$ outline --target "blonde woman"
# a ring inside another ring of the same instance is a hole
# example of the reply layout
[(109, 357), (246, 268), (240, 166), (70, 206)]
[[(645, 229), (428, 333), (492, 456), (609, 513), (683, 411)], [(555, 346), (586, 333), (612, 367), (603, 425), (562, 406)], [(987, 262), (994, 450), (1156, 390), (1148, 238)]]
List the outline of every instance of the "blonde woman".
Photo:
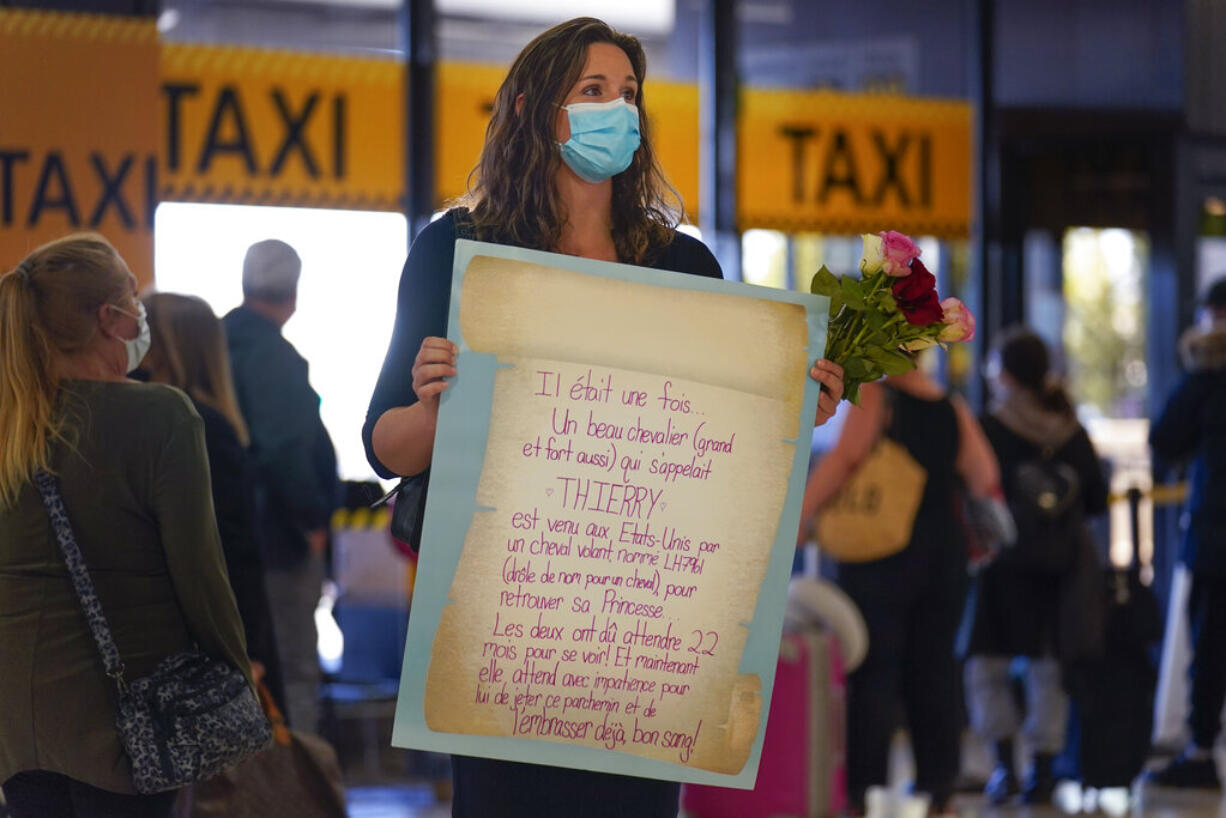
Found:
[(134, 276), (111, 245), (97, 234), (77, 234), (38, 248), (0, 279), (0, 703), (0, 777), (10, 809), (17, 818), (165, 817), (173, 805), (174, 792), (137, 796), (115, 725), (115, 684), (106, 674), (32, 477), (40, 470), (58, 476), (66, 510), (129, 679), (145, 676), (166, 656), (195, 646), (251, 675), (240, 620), (226, 576), (211, 499), (202, 423), (190, 401), (177, 389), (127, 380), (148, 349), (149, 335)]
[(257, 498), (254, 466), (248, 452), (249, 435), (236, 398), (223, 326), (208, 304), (198, 297), (172, 293), (154, 293), (143, 298), (153, 341), (142, 367), (152, 382), (168, 384), (186, 392), (202, 419), (211, 478), (212, 496), (229, 579), (243, 623), (249, 655), (263, 673), (263, 680), (283, 712), (285, 704), (283, 682), (266, 586), (256, 509)]

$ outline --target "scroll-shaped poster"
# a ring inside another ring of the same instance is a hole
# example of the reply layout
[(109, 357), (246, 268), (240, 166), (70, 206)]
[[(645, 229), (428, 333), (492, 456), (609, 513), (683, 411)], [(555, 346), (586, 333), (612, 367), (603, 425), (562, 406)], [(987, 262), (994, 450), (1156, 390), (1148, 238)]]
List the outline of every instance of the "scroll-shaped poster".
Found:
[(457, 241), (448, 335), (459, 346), (458, 377), (442, 398), (422, 545), (393, 740), (398, 746), (745, 788), (755, 781), (772, 686), (818, 390), (807, 369), (824, 349), (827, 303), (822, 297), (477, 242)]

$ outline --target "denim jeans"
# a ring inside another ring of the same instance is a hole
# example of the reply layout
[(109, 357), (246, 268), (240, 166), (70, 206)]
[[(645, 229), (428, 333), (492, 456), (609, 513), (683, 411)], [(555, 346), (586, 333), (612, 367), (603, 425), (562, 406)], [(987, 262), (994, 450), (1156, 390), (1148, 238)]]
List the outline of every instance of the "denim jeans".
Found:
[(1191, 683), (1191, 710), (1189, 721), (1194, 742), (1201, 748), (1212, 748), (1222, 728), (1221, 716), (1226, 695), (1226, 578), (1194, 574), (1188, 608), (1192, 621), (1193, 662), (1190, 669)]
[(1063, 691), (1060, 667), (1056, 659), (1050, 657), (1025, 659), (1024, 683), (1026, 704), (1024, 723), (1015, 699), (1011, 675), (1011, 658), (998, 656), (974, 656), (965, 665), (965, 684), (967, 703), (973, 729), (982, 739), (993, 742), (1013, 738), (1020, 730), (1034, 753), (1058, 754), (1064, 746), (1069, 704), (1068, 695)]

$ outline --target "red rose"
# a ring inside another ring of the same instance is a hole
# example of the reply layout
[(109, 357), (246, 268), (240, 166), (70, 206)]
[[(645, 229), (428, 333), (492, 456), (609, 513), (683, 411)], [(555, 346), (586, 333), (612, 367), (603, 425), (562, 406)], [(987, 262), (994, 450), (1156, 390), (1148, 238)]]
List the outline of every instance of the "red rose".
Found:
[(894, 282), (892, 287), (895, 298), (899, 303), (917, 301), (936, 289), (936, 279), (918, 258), (912, 261), (909, 275), (901, 278)]
[(928, 326), (943, 319), (944, 311), (935, 292), (933, 292), (919, 302), (911, 306), (910, 310), (904, 310), (904, 315), (908, 323), (917, 326)]
[(912, 263), (910, 274), (895, 281), (892, 289), (897, 304), (909, 324), (919, 326), (926, 326), (943, 320), (944, 312), (936, 292), (936, 279), (917, 257)]

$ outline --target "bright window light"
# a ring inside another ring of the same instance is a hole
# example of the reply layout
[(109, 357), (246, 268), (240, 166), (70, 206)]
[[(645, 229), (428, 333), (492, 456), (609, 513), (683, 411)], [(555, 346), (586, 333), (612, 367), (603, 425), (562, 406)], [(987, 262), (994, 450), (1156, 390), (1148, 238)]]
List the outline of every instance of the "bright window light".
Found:
[(925, 267), (934, 274), (939, 270), (941, 262), (941, 245), (939, 239), (931, 236), (921, 236), (916, 238), (916, 243), (921, 251), (921, 256)]
[(745, 231), (742, 237), (742, 277), (746, 283), (783, 288), (787, 287), (787, 235), (777, 231), (755, 229)]
[[(530, 3), (509, 3), (504, 0), (437, 0), (436, 7), (440, 15), (477, 17), (492, 20), (535, 22), (560, 22), (574, 17), (579, 13), (573, 0), (536, 0)], [(620, 0), (616, 2), (588, 2), (582, 6), (582, 14), (600, 18), (616, 28), (635, 34), (666, 34), (672, 31), (675, 17), (675, 3), (670, 0)]]
[(678, 225), (676, 229), (679, 232), (693, 237), (701, 241), (702, 239), (702, 232), (700, 228), (692, 224), (684, 223)]
[(310, 364), (310, 381), (322, 399), (321, 415), (336, 447), (341, 478), (356, 480), (374, 479), (359, 434), (390, 336), (395, 312), (397, 286), (407, 247), (407, 220), (395, 213), (179, 203), (160, 204), (155, 221), (155, 277), (158, 291), (192, 294), (205, 299), (220, 317), (241, 303), (241, 266), (247, 248), (256, 241), (275, 237), (292, 245), (303, 260), (297, 312), (285, 326), (284, 334)]

